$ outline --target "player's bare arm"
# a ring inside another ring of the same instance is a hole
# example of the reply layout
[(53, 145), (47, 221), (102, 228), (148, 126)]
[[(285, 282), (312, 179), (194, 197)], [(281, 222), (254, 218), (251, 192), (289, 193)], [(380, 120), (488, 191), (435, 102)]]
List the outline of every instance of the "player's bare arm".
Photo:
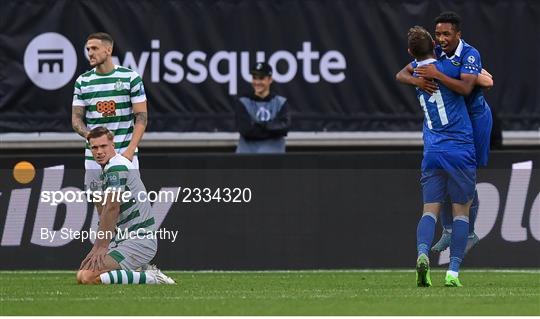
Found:
[(72, 108), (72, 126), (75, 132), (86, 139), (86, 137), (90, 130), (88, 128), (85, 124), (84, 122), (85, 116), (85, 108), (86, 107), (82, 106), (73, 105)]
[(459, 79), (455, 79), (448, 76), (439, 71), (434, 64), (429, 64), (418, 68), (414, 71), (421, 77), (430, 78), (438, 80), (447, 87), (451, 90), (461, 95), (465, 96), (469, 95), (472, 91), (476, 83), (477, 75), (471, 74), (466, 74), (462, 73)]
[(122, 155), (130, 160), (134, 158), (135, 151), (145, 131), (147, 124), (147, 102), (146, 101), (142, 102), (133, 104), (134, 122), (134, 128), (131, 141), (126, 151)]
[(118, 194), (112, 192), (107, 194), (102, 212), (99, 217), (99, 221), (98, 234), (104, 234), (104, 236), (97, 238), (92, 249), (82, 262), (80, 268), (82, 270), (101, 271), (110, 269), (112, 265), (108, 265), (109, 263), (104, 259), (107, 255), (109, 244), (115, 233), (115, 229), (120, 212), (120, 203)]
[(480, 74), (479, 74), (475, 84), (485, 89), (489, 89), (493, 87), (494, 83), (492, 75), (486, 70), (484, 69), (483, 68)]
[(422, 77), (416, 77), (412, 76), (414, 70), (409, 62), (405, 67), (396, 74), (396, 80), (401, 83), (416, 86), (432, 95), (438, 88), (438, 85), (434, 81), (426, 79)]

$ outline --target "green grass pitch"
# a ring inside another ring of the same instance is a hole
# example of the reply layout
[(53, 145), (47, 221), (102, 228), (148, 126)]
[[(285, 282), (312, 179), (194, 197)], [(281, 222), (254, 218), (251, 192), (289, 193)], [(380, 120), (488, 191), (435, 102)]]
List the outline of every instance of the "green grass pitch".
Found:
[(75, 272), (0, 272), (0, 315), (540, 315), (540, 270), (519, 271), (501, 271), (463, 270), (461, 277), (464, 288), (447, 288), (443, 286), (444, 271), (440, 270), (432, 272), (433, 288), (415, 288), (415, 276), (413, 271), (294, 271), (242, 272), (187, 272), (165, 271), (180, 284), (174, 286), (126, 285), (98, 286), (83, 286), (74, 284)]

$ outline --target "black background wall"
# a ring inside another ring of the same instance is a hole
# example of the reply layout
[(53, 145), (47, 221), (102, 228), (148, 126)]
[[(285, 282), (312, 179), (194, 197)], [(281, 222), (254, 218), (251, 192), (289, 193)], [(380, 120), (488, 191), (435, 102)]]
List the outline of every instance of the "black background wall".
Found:
[(277, 1), (255, 0), (138, 1), (26, 0), (2, 0), (0, 15), (0, 132), (69, 131), (73, 85), (77, 76), (89, 68), (83, 52), (87, 34), (98, 31), (108, 31), (116, 40), (114, 55), (118, 63), (138, 70), (143, 76), (149, 101), (149, 131), (234, 131), (232, 103), (237, 94), (249, 90), (249, 66), (264, 56), (276, 66), (275, 89), (290, 100), (293, 113), (293, 129), (311, 131), (388, 130), (419, 130), (422, 116), (412, 88), (396, 84), (393, 75), (411, 60), (406, 51), (406, 34), (409, 27), (420, 24), (433, 31), (433, 19), (443, 10), (454, 10), (463, 17), (463, 38), (481, 52), (484, 66), (495, 76), (495, 86), (487, 95), (489, 102), (502, 121), (503, 130), (537, 130), (540, 125), (540, 100), (537, 77), (540, 67), (537, 58), (540, 54), (539, 30), (540, 2), (532, 0), (504, 1), (500, 0), (456, 1), (284, 0)]

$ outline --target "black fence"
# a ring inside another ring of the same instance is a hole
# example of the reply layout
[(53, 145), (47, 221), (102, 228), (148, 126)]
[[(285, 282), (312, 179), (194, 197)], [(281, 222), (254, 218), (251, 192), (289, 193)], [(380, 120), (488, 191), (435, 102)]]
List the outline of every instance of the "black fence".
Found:
[[(175, 199), (157, 198), (151, 209), (160, 228), (179, 232), (174, 242), (172, 237), (160, 239), (156, 262), (165, 269), (297, 269), (410, 267), (415, 261), (415, 228), (422, 209), (418, 169), (422, 154), (418, 151), (304, 154), (274, 156), (192, 155), (155, 154), (141, 156), (142, 177), (148, 191), (160, 194), (170, 191), (179, 196)], [(73, 239), (67, 232), (87, 231), (96, 227), (97, 218), (92, 206), (86, 202), (60, 203), (53, 207), (44, 196), (44, 192), (81, 190), (83, 177), (82, 154), (67, 154), (60, 156), (25, 155), (21, 156), (0, 156), (0, 269), (75, 269), (91, 247), (91, 241)], [(540, 267), (540, 151), (494, 151), (489, 168), (480, 170), (477, 186), (481, 205), (475, 229), (482, 241), (466, 256), (465, 267)], [(12, 167), (21, 160), (28, 160), (38, 169), (35, 177), (25, 185), (14, 180)], [(445, 264), (448, 260), (448, 253), (433, 256), (433, 264)], [(49, 231), (56, 231), (56, 237), (51, 239)]]
[(454, 10), (463, 17), (463, 38), (482, 53), (483, 66), (495, 76), (495, 87), (487, 93), (487, 99), (500, 118), (504, 130), (537, 130), (540, 125), (540, 97), (537, 82), (539, 71), (540, 42), (536, 40), (539, 26), (540, 2), (532, 0), (502, 1), (443, 1), (293, 0), (275, 1), (257, 0), (135, 1), (83, 0), (33, 1), (3, 0), (0, 16), (0, 132), (71, 131), (70, 116), (74, 81), (77, 76), (89, 68), (84, 49), (87, 34), (98, 31), (108, 31), (115, 39), (114, 62), (138, 71), (143, 77), (149, 102), (149, 131), (234, 131), (233, 102), (238, 94), (249, 90), (249, 67), (257, 60), (267, 59), (275, 68), (275, 89), (290, 100), (294, 130), (304, 131), (403, 130), (419, 130), (422, 116), (412, 88), (394, 82), (394, 74), (411, 60), (406, 51), (406, 34), (409, 27), (420, 24), (433, 31), (433, 20), (441, 11)]

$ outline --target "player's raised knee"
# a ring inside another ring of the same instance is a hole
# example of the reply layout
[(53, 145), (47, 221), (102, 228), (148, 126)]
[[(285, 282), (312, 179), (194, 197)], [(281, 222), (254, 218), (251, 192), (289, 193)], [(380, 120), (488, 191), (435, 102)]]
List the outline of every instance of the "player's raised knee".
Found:
[(77, 271), (76, 275), (76, 279), (78, 284), (81, 284), (81, 270), (80, 270), (78, 271)]
[(96, 284), (100, 283), (99, 277), (99, 273), (93, 271), (87, 270), (79, 270), (76, 276), (77, 278), (77, 282), (80, 284)]

